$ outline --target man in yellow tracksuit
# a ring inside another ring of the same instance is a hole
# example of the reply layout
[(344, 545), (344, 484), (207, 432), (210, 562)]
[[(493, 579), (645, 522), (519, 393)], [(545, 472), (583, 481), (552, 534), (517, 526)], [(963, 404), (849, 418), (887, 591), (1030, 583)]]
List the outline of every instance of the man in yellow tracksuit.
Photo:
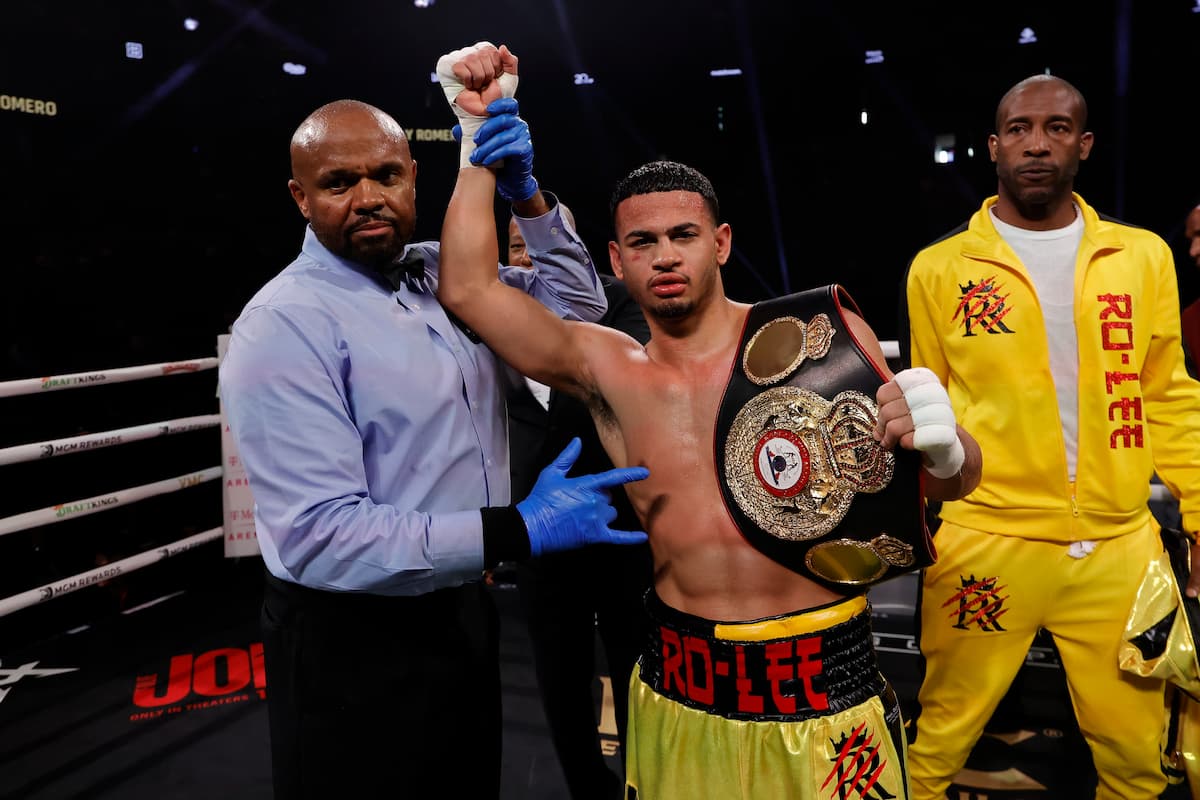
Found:
[(966, 225), (916, 254), (905, 279), (906, 315), (900, 341), (911, 350), (911, 365), (929, 367), (946, 386), (959, 421), (978, 439), (985, 457), (981, 484), (964, 499), (944, 504), (936, 544), (940, 559), (923, 574), (920, 645), (928, 668), (919, 696), (921, 711), (909, 758), (914, 799), (942, 799), (1019, 668), (1039, 627), (1052, 634), (1061, 657), (1079, 726), (1091, 749), (1098, 776), (1097, 798), (1156, 799), (1165, 786), (1158, 749), (1163, 723), (1163, 683), (1121, 672), (1116, 654), (1144, 566), (1162, 549), (1147, 503), (1150, 478), (1155, 471), (1179, 501), (1185, 530), (1200, 528), (1200, 385), (1186, 374), (1180, 338), (1179, 298), (1171, 251), (1159, 235), (1099, 216), (1073, 189), (1074, 175), (1093, 147), (1084, 98), (1072, 85), (1056, 77), (1038, 74), (1013, 86), (1000, 101), (989, 149), (999, 177), (998, 195), (987, 199)]

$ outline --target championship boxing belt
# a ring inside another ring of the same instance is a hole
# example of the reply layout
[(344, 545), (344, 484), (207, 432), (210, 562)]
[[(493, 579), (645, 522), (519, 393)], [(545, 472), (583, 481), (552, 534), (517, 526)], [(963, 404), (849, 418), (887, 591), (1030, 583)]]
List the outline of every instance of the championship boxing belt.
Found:
[(826, 587), (842, 593), (862, 591), (873, 584), (932, 564), (937, 555), (927, 526), (921, 486), (921, 455), (914, 450), (884, 450), (873, 437), (878, 411), (874, 397), (884, 379), (846, 327), (842, 307), (859, 310), (842, 286), (830, 285), (754, 304), (750, 311), (716, 421), (715, 464), (726, 507), (747, 540), (770, 558)]

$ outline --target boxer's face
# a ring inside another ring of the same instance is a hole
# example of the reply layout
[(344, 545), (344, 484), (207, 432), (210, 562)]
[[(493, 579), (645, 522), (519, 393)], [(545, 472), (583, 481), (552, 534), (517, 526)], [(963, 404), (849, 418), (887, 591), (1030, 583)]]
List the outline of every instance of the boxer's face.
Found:
[(625, 282), (631, 294), (646, 313), (662, 318), (677, 318), (686, 316), (716, 293), (722, 293), (720, 268), (730, 256), (731, 230), (727, 222), (717, 226), (700, 194), (686, 191), (669, 191), (635, 195), (621, 201), (615, 211), (614, 219), (617, 238), (609, 243), (610, 258), (614, 274)]
[(384, 125), (370, 113), (357, 111), (338, 115), (326, 124), (317, 140), (298, 154), (293, 153), (293, 179), (288, 183), (293, 197), (321, 243), (332, 252), (351, 261), (375, 267), (382, 266), (398, 256), (412, 237), (415, 227), (415, 181), (417, 166), (410, 153), (407, 141), (399, 129)]

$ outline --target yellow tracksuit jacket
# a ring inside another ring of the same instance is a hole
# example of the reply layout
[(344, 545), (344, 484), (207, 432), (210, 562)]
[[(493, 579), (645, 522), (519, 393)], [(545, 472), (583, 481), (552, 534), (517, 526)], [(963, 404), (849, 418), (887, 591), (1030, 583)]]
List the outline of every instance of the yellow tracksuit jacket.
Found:
[(920, 251), (911, 262), (905, 282), (906, 314), (902, 312), (900, 340), (911, 347), (911, 365), (929, 367), (946, 384), (959, 423), (977, 439), (984, 455), (981, 485), (965, 499), (944, 504), (941, 518), (966, 527), (1020, 537), (1064, 541), (1111, 538), (1133, 531), (1148, 521), (1149, 482), (1154, 471), (1179, 500), (1185, 529), (1200, 530), (1200, 384), (1187, 376), (1181, 342), (1178, 292), (1171, 248), (1155, 233), (1100, 216), (1077, 195), (1073, 196), (1084, 217), (1084, 232), (1075, 266), (1074, 305), (1079, 357), (1079, 435), (1076, 483), (1069, 482), (1055, 389), (1050, 371), (1045, 328), (1031, 277), (993, 226), (989, 210), (997, 198), (988, 198), (965, 226)]

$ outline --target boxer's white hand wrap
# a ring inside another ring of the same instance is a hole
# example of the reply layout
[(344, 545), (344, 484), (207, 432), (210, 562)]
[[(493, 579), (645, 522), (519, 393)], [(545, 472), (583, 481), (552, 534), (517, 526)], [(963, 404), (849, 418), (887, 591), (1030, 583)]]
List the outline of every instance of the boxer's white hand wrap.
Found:
[[(475, 149), (474, 135), (488, 118), (487, 116), (478, 116), (468, 113), (456, 104), (457, 96), (467, 88), (455, 75), (453, 69), (454, 65), (469, 55), (485, 47), (494, 47), (490, 42), (482, 41), (472, 46), (458, 49), (440, 57), (436, 66), (436, 73), (447, 100), (458, 118), (461, 129), (460, 156), (460, 168), (471, 166), (470, 157)], [(518, 76), (514, 74), (504, 73), (497, 79), (504, 97), (514, 97), (518, 82)]]
[(931, 463), (926, 469), (934, 476), (940, 478), (951, 478), (959, 472), (965, 459), (965, 453), (958, 438), (955, 417), (947, 392), (933, 372), (923, 366), (902, 371), (893, 377), (901, 390), (909, 407), (914, 426), (913, 447), (927, 454)]

